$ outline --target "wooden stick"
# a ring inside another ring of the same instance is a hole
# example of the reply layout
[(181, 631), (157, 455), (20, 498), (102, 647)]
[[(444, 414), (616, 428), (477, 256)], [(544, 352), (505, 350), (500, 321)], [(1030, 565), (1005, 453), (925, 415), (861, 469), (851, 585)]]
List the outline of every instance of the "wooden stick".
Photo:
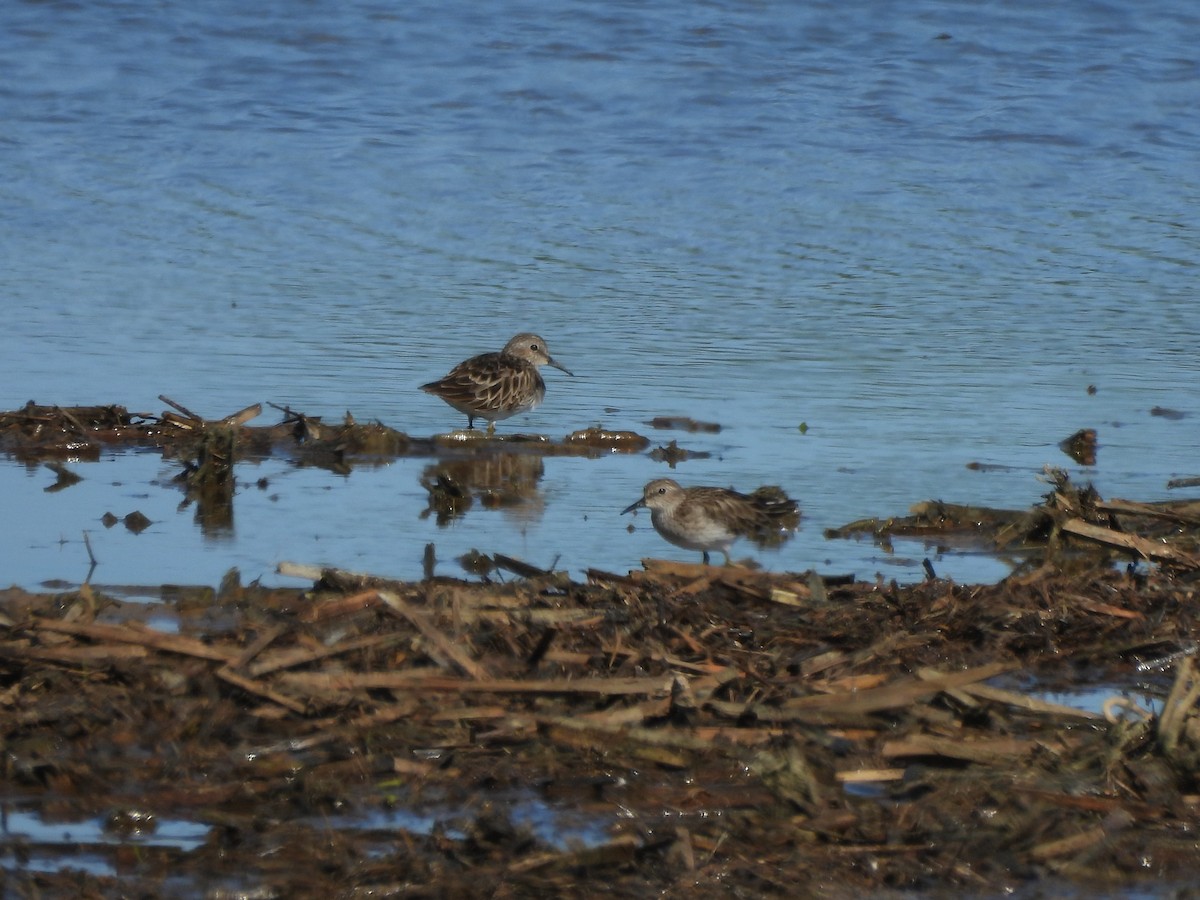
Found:
[(829, 710), (847, 714), (875, 712), (904, 706), (930, 695), (987, 680), (1012, 669), (1011, 663), (997, 662), (954, 673), (941, 673), (927, 680), (907, 680), (874, 689), (844, 693), (798, 698), (784, 703), (781, 712), (789, 713), (822, 710)]
[(150, 651), (144, 646), (121, 644), (82, 645), (51, 647), (36, 647), (13, 642), (0, 643), (0, 656), (41, 660), (71, 664), (88, 663), (103, 663), (121, 659), (144, 658), (150, 655)]
[(343, 615), (348, 615), (378, 606), (382, 603), (377, 591), (373, 590), (368, 590), (335, 600), (316, 603), (306, 608), (300, 615), (301, 620), (305, 622), (318, 622)]
[(335, 645), (315, 649), (304, 647), (275, 651), (261, 659), (250, 668), (249, 673), (252, 677), (260, 677), (271, 672), (300, 666), (333, 656), (358, 650), (386, 646), (406, 640), (406, 636), (392, 633), (373, 635), (347, 640)]
[(1031, 712), (1065, 718), (1088, 720), (1099, 720), (1104, 718), (1102, 714), (1082, 709), (1045, 701), (1016, 692), (1001, 689), (981, 684), (963, 686), (962, 691), (978, 699), (1004, 704)]
[[(1155, 518), (1163, 518), (1182, 523), (1195, 525), (1200, 524), (1200, 517), (1179, 511), (1178, 504), (1171, 503), (1163, 504), (1149, 504), (1123, 500), (1115, 498), (1108, 501), (1099, 501), (1095, 504), (1098, 510), (1120, 514), (1144, 516)], [(1194, 506), (1194, 502), (1183, 504), (1189, 506)]]
[(1193, 657), (1189, 656), (1179, 661), (1176, 666), (1176, 675), (1162, 711), (1158, 718), (1157, 739), (1167, 757), (1173, 756), (1178, 745), (1184, 723), (1189, 713), (1200, 698), (1200, 672)]
[(44, 620), (37, 623), (37, 630), (41, 630), (89, 638), (100, 641), (111, 641), (135, 644), (158, 650), (199, 658), (219, 661), (228, 664), (237, 658), (237, 654), (227, 649), (207, 644), (198, 640), (179, 635), (168, 634), (147, 629), (101, 624), (70, 623), (56, 620)]
[(1034, 740), (1014, 738), (1005, 738), (966, 740), (919, 734), (901, 740), (885, 741), (880, 751), (882, 756), (889, 759), (898, 757), (921, 756), (933, 756), (985, 764), (994, 764), (1008, 761), (1015, 757), (1029, 755), (1040, 745)]
[(1062, 856), (1076, 854), (1093, 847), (1127, 828), (1134, 820), (1132, 816), (1123, 810), (1118, 810), (1108, 815), (1101, 824), (1080, 833), (1042, 843), (1032, 848), (1030, 854), (1034, 860), (1043, 862)]
[(898, 781), (904, 778), (906, 770), (902, 768), (879, 768), (875, 769), (865, 769), (835, 772), (835, 777), (838, 782), (845, 784), (875, 783), (889, 781)]
[(1146, 559), (1164, 559), (1183, 564), (1190, 568), (1200, 568), (1200, 560), (1168, 544), (1094, 525), (1078, 518), (1074, 518), (1063, 523), (1061, 527), (1063, 531), (1101, 543), (1125, 549), (1135, 553)]
[(360, 736), (362, 731), (412, 716), (417, 707), (416, 701), (404, 702), (379, 708), (372, 712), (336, 726), (332, 724), (335, 720), (309, 720), (316, 732), (307, 737), (289, 739), (261, 749), (265, 753), (288, 752), (297, 752), (336, 742), (346, 742)]
[(529, 578), (539, 577), (552, 574), (550, 570), (546, 570), (521, 560), (497, 552), (492, 558), (496, 565), (513, 573), (520, 577)]
[(434, 691), (455, 693), (546, 694), (574, 694), (604, 696), (649, 695), (669, 692), (676, 676), (672, 674), (657, 677), (597, 678), (530, 680), (511, 679), (471, 680), (431, 674), (419, 670), (404, 672), (337, 673), (283, 673), (278, 677), (282, 681), (300, 688), (324, 691), (345, 691), (375, 689)]
[(230, 664), (230, 668), (237, 670), (243, 669), (270, 644), (288, 629), (281, 625), (266, 631), (255, 640)]
[(56, 405), (53, 408), (54, 412), (69, 422), (77, 431), (82, 436), (87, 437), (92, 431), (87, 429), (70, 411)]
[(217, 671), (217, 677), (248, 692), (259, 696), (300, 715), (307, 715), (307, 705), (286, 696), (256, 680), (240, 675), (227, 665)]
[(196, 422), (204, 422), (203, 417), (199, 416), (185, 407), (177, 403), (164, 395), (159, 395), (158, 399), (167, 404), (188, 418)]
[(563, 852), (550, 852), (526, 856), (510, 864), (507, 870), (517, 875), (553, 866), (561, 868), (598, 870), (602, 867), (615, 869), (619, 864), (632, 860), (641, 846), (641, 840), (634, 835), (621, 835), (608, 843), (597, 846)]
[(288, 577), (293, 577), (317, 581), (321, 579), (323, 572), (322, 566), (282, 561), (276, 565), (276, 573)]
[(481, 679), (490, 677), (486, 667), (471, 658), (460, 645), (452, 641), (438, 629), (424, 612), (413, 607), (393, 592), (381, 590), (377, 592), (386, 607), (398, 616), (411, 622), (425, 638), (431, 642), (438, 651), (446, 656), (465, 673), (475, 679)]
[(240, 425), (255, 418), (261, 414), (263, 405), (256, 403), (221, 419), (222, 424), (235, 426)]

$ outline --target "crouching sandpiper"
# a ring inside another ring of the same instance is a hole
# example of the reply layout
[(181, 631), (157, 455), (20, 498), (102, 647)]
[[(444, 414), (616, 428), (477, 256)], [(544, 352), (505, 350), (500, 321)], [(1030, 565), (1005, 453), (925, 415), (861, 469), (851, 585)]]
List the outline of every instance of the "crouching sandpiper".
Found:
[(540, 366), (548, 365), (574, 375), (551, 357), (543, 339), (533, 333), (521, 333), (510, 339), (501, 351), (481, 354), (459, 363), (444, 378), (422, 385), (421, 389), (434, 395), (468, 417), (468, 429), (473, 430), (475, 417), (487, 420), (487, 435), (493, 435), (496, 422), (533, 409), (544, 400), (545, 384), (538, 370)]
[(778, 487), (761, 487), (747, 495), (728, 488), (698, 486), (684, 488), (672, 479), (657, 479), (645, 485), (642, 498), (623, 510), (622, 515), (644, 506), (650, 510), (652, 524), (660, 535), (675, 546), (703, 552), (703, 563), (709, 564), (709, 551), (720, 551), (724, 556), (726, 565), (730, 565), (729, 546), (740, 537), (746, 537), (760, 544), (780, 543), (797, 527), (800, 517), (797, 503)]

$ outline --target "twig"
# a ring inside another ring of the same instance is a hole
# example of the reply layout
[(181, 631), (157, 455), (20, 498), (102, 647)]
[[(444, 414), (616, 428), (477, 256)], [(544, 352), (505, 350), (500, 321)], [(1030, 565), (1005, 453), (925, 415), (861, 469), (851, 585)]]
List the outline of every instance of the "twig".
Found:
[(330, 657), (358, 650), (384, 647), (405, 640), (403, 635), (390, 633), (371, 635), (345, 641), (335, 645), (316, 649), (298, 648), (276, 651), (266, 655), (249, 668), (249, 674), (253, 677), (260, 677), (271, 672), (302, 666)]
[(287, 627), (281, 625), (268, 630), (259, 636), (230, 664), (230, 668), (236, 670), (243, 669), (270, 644), (287, 631)]
[(377, 592), (387, 609), (414, 625), (423, 636), (433, 644), (440, 653), (446, 656), (465, 673), (476, 679), (487, 678), (489, 674), (484, 666), (469, 656), (458, 644), (451, 640), (436, 627), (424, 612), (413, 607), (407, 603), (397, 594), (390, 591), (381, 590)]
[(1193, 657), (1184, 657), (1176, 666), (1176, 676), (1158, 721), (1158, 741), (1164, 752), (1168, 757), (1172, 756), (1179, 742), (1184, 723), (1189, 713), (1200, 699), (1200, 677)]
[(79, 636), (101, 641), (113, 641), (140, 645), (178, 654), (228, 663), (237, 658), (237, 654), (185, 636), (112, 625), (72, 623), (55, 620), (48, 620), (37, 623), (36, 629)]
[(286, 696), (255, 680), (238, 674), (228, 666), (224, 666), (216, 672), (218, 677), (250, 693), (257, 695), (300, 715), (307, 715), (307, 706), (303, 703)]
[(240, 425), (255, 418), (261, 414), (262, 410), (262, 404), (254, 404), (221, 419), (222, 424), (235, 426)]
[(964, 740), (925, 734), (916, 734), (900, 740), (885, 741), (880, 749), (880, 755), (887, 759), (899, 757), (932, 756), (992, 765), (1004, 762), (1014, 757), (1028, 756), (1040, 746), (1036, 740), (1004, 737), (989, 739)]
[(593, 677), (535, 680), (507, 679), (471, 680), (415, 671), (400, 672), (328, 673), (284, 673), (279, 676), (280, 681), (310, 690), (341, 691), (378, 689), (455, 692), (460, 693), (538, 694), (570, 694), (604, 696), (651, 695), (670, 692), (675, 676), (613, 678)]
[(518, 559), (497, 552), (492, 558), (497, 567), (507, 570), (521, 577), (530, 578), (540, 577), (552, 574), (551, 570), (544, 569)]
[(77, 430), (79, 434), (86, 437), (89, 433), (89, 430), (85, 428), (83, 424), (68, 410), (55, 405), (53, 408), (55, 413), (62, 416), (65, 419)]
[(873, 689), (835, 694), (803, 697), (783, 703), (780, 712), (795, 713), (826, 711), (842, 714), (869, 713), (906, 706), (927, 696), (985, 681), (1012, 669), (1014, 665), (1003, 662), (995, 662), (959, 672), (930, 674), (928, 678), (906, 680)]
[(1061, 527), (1063, 531), (1108, 545), (1123, 548), (1147, 559), (1163, 559), (1182, 564), (1190, 568), (1200, 568), (1200, 560), (1170, 545), (1133, 535), (1126, 534), (1091, 524), (1081, 519), (1075, 518), (1064, 522)]
[(203, 422), (204, 419), (185, 407), (177, 403), (164, 395), (159, 395), (158, 399), (167, 404), (188, 418), (196, 422)]

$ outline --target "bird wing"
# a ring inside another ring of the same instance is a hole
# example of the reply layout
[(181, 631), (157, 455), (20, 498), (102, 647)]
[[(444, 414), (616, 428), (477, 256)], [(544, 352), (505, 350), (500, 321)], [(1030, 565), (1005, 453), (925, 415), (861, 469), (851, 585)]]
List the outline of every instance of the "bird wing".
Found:
[[(456, 366), (442, 379), (422, 386), (424, 390), (437, 394), (449, 402), (498, 409), (519, 405), (512, 402), (520, 393), (513, 390), (514, 381), (525, 376), (526, 372), (524, 366), (514, 369), (511, 358), (505, 359), (502, 353), (487, 353), (469, 359)], [(536, 376), (536, 369), (529, 365), (532, 374)]]
[(800, 517), (797, 504), (780, 487), (760, 487), (749, 495), (725, 488), (707, 487), (690, 489), (688, 499), (693, 498), (720, 511), (720, 516), (732, 532), (760, 543), (776, 543), (798, 525)]

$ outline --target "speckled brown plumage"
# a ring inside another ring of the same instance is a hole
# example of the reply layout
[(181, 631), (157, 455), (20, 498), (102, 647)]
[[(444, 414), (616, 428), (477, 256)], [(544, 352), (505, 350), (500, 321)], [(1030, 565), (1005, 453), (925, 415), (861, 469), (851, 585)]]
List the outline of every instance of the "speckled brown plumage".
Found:
[(724, 554), (726, 565), (730, 563), (728, 547), (741, 536), (762, 544), (778, 543), (797, 526), (800, 516), (797, 504), (778, 487), (761, 487), (749, 495), (725, 488), (698, 486), (684, 488), (672, 479), (658, 479), (645, 485), (642, 498), (625, 509), (623, 514), (641, 507), (650, 508), (652, 525), (662, 537), (677, 546), (702, 552), (704, 562), (708, 564), (710, 551), (718, 550)]
[(545, 397), (545, 384), (538, 370), (543, 364), (573, 374), (550, 356), (543, 339), (532, 333), (521, 333), (512, 338), (501, 351), (478, 355), (458, 364), (442, 379), (422, 385), (421, 389), (437, 396), (452, 407), (468, 416), (468, 429), (472, 429), (476, 417), (488, 420), (488, 434), (494, 432), (494, 422), (536, 408)]

